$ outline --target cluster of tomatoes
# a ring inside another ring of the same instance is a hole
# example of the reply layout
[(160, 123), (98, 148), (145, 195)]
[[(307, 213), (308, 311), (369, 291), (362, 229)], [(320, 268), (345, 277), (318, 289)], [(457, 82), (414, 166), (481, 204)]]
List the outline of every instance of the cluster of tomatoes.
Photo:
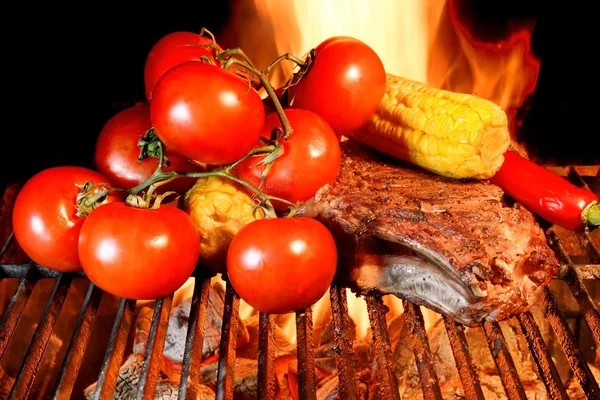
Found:
[[(377, 54), (365, 43), (351, 37), (333, 37), (318, 45), (305, 60), (299, 62), (302, 73), (292, 86), (272, 90), (267, 77), (239, 52), (221, 49), (211, 37), (189, 32), (176, 32), (167, 35), (157, 42), (148, 55), (144, 71), (147, 102), (122, 111), (106, 123), (98, 138), (95, 157), (96, 171), (80, 167), (54, 167), (40, 172), (29, 180), (18, 195), (13, 212), (13, 230), (18, 243), (33, 261), (45, 267), (65, 272), (83, 270), (91, 281), (104, 290), (117, 296), (134, 299), (156, 299), (173, 293), (191, 276), (200, 258), (200, 237), (192, 219), (174, 203), (161, 204), (161, 196), (145, 197), (136, 190), (158, 172), (176, 171), (180, 177), (159, 188), (158, 193), (174, 191), (182, 195), (202, 172), (234, 165), (227, 170), (232, 179), (249, 183), (268, 198), (280, 198), (271, 205), (279, 211), (310, 198), (324, 185), (335, 181), (340, 167), (340, 138), (367, 122), (379, 105), (385, 89), (385, 70)], [(309, 307), (324, 294), (334, 277), (337, 260), (335, 241), (325, 226), (310, 218), (284, 216), (280, 212), (279, 217), (256, 220), (243, 227), (231, 242), (227, 255), (227, 277), (242, 298), (261, 312), (283, 313)], [(150, 130), (159, 138), (159, 156), (138, 159), (140, 139)], [(262, 99), (254, 83), (241, 70), (259, 77), (263, 87), (269, 86), (270, 98)], [(254, 150), (266, 144), (279, 149), (277, 156), (263, 153), (247, 156)], [(284, 92), (288, 101), (283, 102), (271, 94)], [(275, 103), (282, 103), (284, 108), (271, 106)]]

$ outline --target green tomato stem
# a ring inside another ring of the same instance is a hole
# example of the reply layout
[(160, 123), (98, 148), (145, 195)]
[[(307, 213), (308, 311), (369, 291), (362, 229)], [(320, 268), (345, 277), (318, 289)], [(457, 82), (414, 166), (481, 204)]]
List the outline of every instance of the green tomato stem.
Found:
[[(218, 55), (220, 61), (226, 60), (223, 66), (224, 69), (228, 70), (235, 65), (240, 66), (246, 69), (256, 76), (266, 91), (270, 99), (281, 122), (284, 132), (283, 139), (286, 140), (290, 137), (293, 132), (293, 130), (286, 116), (280, 101), (274, 89), (266, 75), (253, 66), (248, 58), (241, 49), (232, 49), (223, 52)], [(235, 55), (239, 56), (246, 60), (246, 62), (234, 57), (232, 57)]]
[[(155, 192), (156, 188), (173, 180), (179, 178), (190, 178), (197, 179), (211, 177), (219, 177), (231, 180), (251, 191), (260, 199), (266, 214), (268, 218), (272, 218), (277, 217), (271, 201), (279, 201), (288, 204), (292, 204), (284, 199), (266, 195), (249, 183), (233, 175), (232, 170), (243, 161), (251, 156), (271, 153), (275, 148), (275, 146), (270, 145), (256, 148), (248, 152), (244, 157), (230, 165), (228, 165), (221, 169), (212, 171), (182, 173), (174, 171), (164, 172), (160, 164), (149, 178), (128, 191), (129, 196), (136, 196), (145, 189), (148, 189), (144, 200), (147, 204)], [(163, 149), (161, 146), (159, 151), (162, 153)]]
[(266, 68), (261, 72), (266, 76), (268, 76), (271, 72), (274, 67), (275, 67), (284, 60), (291, 61), (300, 67), (304, 67), (305, 66), (305, 62), (301, 59), (295, 56), (288, 53), (285, 53), (276, 59)]

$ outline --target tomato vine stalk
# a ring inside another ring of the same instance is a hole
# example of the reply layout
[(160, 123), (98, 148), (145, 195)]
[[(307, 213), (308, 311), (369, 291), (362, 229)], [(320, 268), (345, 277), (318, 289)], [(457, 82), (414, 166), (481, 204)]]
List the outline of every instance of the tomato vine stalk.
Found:
[[(158, 207), (170, 191), (154, 199), (155, 192), (158, 187), (179, 178), (192, 178), (196, 179), (212, 177), (218, 177), (230, 180), (244, 187), (261, 200), (259, 205), (263, 210), (268, 218), (278, 217), (271, 201), (276, 201), (289, 205), (290, 209), (286, 217), (291, 217), (294, 213), (294, 204), (284, 199), (264, 194), (260, 189), (235, 176), (232, 172), (240, 163), (250, 157), (261, 155), (266, 155), (260, 163), (265, 165), (261, 185), (274, 160), (283, 154), (283, 146), (279, 143), (279, 139), (287, 140), (293, 134), (293, 129), (286, 116), (281, 102), (269, 80), (268, 76), (274, 67), (283, 61), (291, 61), (301, 68), (294, 76), (295, 83), (306, 71), (312, 60), (312, 52), (303, 60), (288, 53), (281, 55), (262, 71), (258, 70), (247, 55), (239, 48), (223, 50), (219, 47), (213, 34), (207, 28), (202, 28), (200, 35), (206, 34), (212, 39), (212, 43), (201, 46), (211, 48), (215, 58), (223, 69), (230, 70), (234, 67), (238, 67), (235, 72), (250, 82), (254, 81), (248, 75), (258, 78), (259, 82), (257, 89), (264, 88), (283, 128), (277, 128), (271, 133), (271, 140), (263, 140), (263, 146), (252, 149), (244, 156), (233, 163), (218, 169), (199, 172), (181, 172), (173, 171), (165, 172), (162, 167), (169, 166), (169, 161), (165, 155), (165, 146), (152, 128), (148, 130), (138, 144), (141, 150), (137, 162), (149, 157), (156, 157), (159, 161), (158, 166), (151, 176), (136, 186), (126, 191), (128, 195), (127, 202), (131, 205), (145, 207), (153, 200)], [(113, 191), (124, 191), (125, 189), (108, 187), (104, 185), (94, 185), (88, 182), (80, 188), (81, 190), (77, 198), (78, 213), (83, 216), (87, 216), (95, 208)], [(206, 56), (201, 61), (214, 65), (213, 61)], [(145, 197), (141, 197), (140, 193), (146, 189)], [(285, 88), (289, 87), (290, 81), (287, 81)]]
[[(239, 67), (251, 74), (259, 80), (260, 84), (256, 89), (264, 88), (279, 118), (283, 128), (283, 134), (282, 138), (286, 140), (291, 136), (293, 130), (284, 112), (281, 102), (269, 80), (268, 76), (274, 67), (283, 61), (290, 61), (296, 64), (303, 71), (308, 67), (310, 59), (304, 60), (291, 54), (287, 53), (280, 56), (276, 59), (263, 71), (257, 69), (247, 55), (240, 48), (236, 48), (219, 51), (219, 47), (213, 34), (205, 28), (201, 28), (200, 35), (207, 34), (211, 39), (213, 43), (203, 46), (210, 47), (213, 51), (213, 55), (224, 70), (231, 70), (234, 66)], [(246, 73), (238, 73), (247, 79), (252, 80)]]

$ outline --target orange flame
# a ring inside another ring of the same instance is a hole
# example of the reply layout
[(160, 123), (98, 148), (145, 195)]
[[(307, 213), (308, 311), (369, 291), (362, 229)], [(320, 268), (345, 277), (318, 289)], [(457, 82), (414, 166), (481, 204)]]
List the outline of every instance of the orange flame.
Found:
[[(264, 68), (281, 54), (288, 53), (301, 57), (328, 37), (339, 35), (353, 36), (367, 43), (378, 53), (388, 72), (444, 89), (460, 92), (472, 93), (495, 102), (505, 109), (511, 119), (512, 135), (516, 137), (514, 117), (526, 98), (536, 87), (540, 63), (532, 53), (530, 42), (534, 24), (530, 21), (509, 32), (505, 37), (492, 43), (477, 38), (458, 12), (464, 10), (463, 4), (457, 0), (304, 0), (292, 1), (270, 0), (238, 0), (228, 28), (219, 40), (225, 47), (241, 47), (258, 68)], [(365, 302), (348, 292), (349, 313), (356, 324), (359, 339), (368, 333), (369, 323)], [(314, 323), (330, 317), (329, 296), (325, 295), (313, 308)], [(291, 63), (282, 63), (270, 78), (274, 86), (279, 86), (289, 77), (294, 67)], [(295, 319), (290, 315), (279, 319), (290, 338), (295, 338)], [(392, 316), (402, 312), (402, 303), (397, 299), (387, 296), (385, 300)], [(426, 328), (432, 325), (440, 316), (423, 308)]]

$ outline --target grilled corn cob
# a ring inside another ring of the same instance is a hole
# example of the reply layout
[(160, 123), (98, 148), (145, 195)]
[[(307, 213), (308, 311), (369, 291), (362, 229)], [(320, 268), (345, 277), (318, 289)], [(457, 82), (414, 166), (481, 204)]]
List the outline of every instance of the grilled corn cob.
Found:
[(452, 92), (429, 87), (421, 83), (412, 81), (388, 74), (386, 92), (377, 112), (364, 127), (347, 136), (365, 145), (392, 156), (444, 176), (459, 178), (487, 179), (495, 174), (504, 160), (503, 155), (510, 145), (510, 138), (506, 113), (498, 106), (490, 101), (468, 94)]
[(199, 178), (194, 185), (185, 193), (183, 201), (183, 208), (189, 214), (196, 225), (201, 237), (201, 262), (211, 268), (216, 272), (224, 272), (226, 265), (226, 255), (231, 241), (237, 232), (245, 225), (257, 219), (264, 218), (264, 212), (260, 209), (255, 209), (256, 204), (248, 194), (237, 184), (227, 179), (217, 177)]

